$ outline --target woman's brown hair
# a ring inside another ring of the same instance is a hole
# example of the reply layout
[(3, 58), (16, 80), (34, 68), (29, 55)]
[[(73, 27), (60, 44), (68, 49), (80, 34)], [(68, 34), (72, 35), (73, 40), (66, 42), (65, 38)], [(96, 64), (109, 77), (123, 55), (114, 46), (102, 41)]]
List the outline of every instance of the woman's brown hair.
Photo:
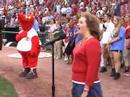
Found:
[(100, 32), (99, 23), (99, 19), (95, 16), (89, 13), (85, 12), (81, 14), (81, 17), (85, 17), (86, 18), (86, 22), (88, 29), (89, 27), (90, 34), (99, 40), (100, 40)]

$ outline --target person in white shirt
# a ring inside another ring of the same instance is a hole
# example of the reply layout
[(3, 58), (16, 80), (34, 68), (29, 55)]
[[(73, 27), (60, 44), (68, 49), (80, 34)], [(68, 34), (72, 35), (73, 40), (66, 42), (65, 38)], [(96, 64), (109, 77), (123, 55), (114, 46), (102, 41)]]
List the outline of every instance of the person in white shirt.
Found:
[(46, 0), (39, 0), (39, 4), (41, 5), (46, 2), (44, 1)]
[(66, 9), (66, 13), (67, 15), (72, 14), (72, 9), (69, 5)]
[(44, 11), (46, 15), (49, 11), (50, 10), (46, 7), (44, 10)]
[(48, 31), (49, 35), (49, 38), (52, 39), (53, 37), (52, 33), (57, 29), (56, 23), (58, 22), (54, 19), (51, 21), (51, 25), (52, 24)]
[(59, 15), (61, 11), (61, 6), (62, 5), (58, 4), (56, 6), (56, 11)]
[(61, 9), (61, 13), (64, 14), (66, 14), (66, 7), (63, 6)]
[(103, 54), (102, 52), (103, 56), (101, 65), (101, 69), (100, 72), (106, 72), (107, 71), (106, 66), (107, 64), (111, 65), (112, 63), (111, 62), (111, 58), (110, 57), (108, 45), (107, 45), (110, 39), (111, 39), (111, 35), (115, 28), (115, 27), (111, 20), (111, 15), (109, 14), (105, 14), (104, 16), (104, 20), (105, 22), (103, 26), (104, 30), (105, 28), (105, 32), (104, 32), (101, 40), (102, 50)]
[(84, 1), (83, 3), (82, 1), (79, 5), (79, 8), (82, 9), (85, 7)]

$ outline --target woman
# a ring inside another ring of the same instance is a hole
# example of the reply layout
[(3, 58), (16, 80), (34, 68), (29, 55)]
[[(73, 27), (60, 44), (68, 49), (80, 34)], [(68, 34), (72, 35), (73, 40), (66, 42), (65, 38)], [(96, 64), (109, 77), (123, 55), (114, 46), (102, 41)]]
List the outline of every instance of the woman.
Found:
[(54, 18), (51, 22), (51, 26), (48, 31), (49, 35), (50, 40), (51, 39), (54, 37), (52, 34), (57, 28), (56, 24), (57, 26), (57, 22)]
[(114, 26), (115, 24), (115, 29), (113, 33), (112, 34), (111, 38), (113, 38), (109, 41), (110, 47), (110, 49), (112, 53), (112, 61), (113, 65), (112, 63), (112, 69), (111, 76), (114, 77), (115, 80), (118, 80), (120, 78), (120, 74), (121, 60), (122, 51), (124, 50), (125, 35), (125, 33), (126, 31), (124, 27), (121, 26), (122, 22), (121, 24), (121, 19), (120, 18), (115, 16), (113, 20)]
[[(54, 46), (55, 58), (56, 59), (61, 59), (62, 55), (62, 45), (63, 41), (62, 40), (58, 40), (60, 41), (55, 42)], [(56, 27), (58, 28), (55, 30), (54, 31), (52, 34), (54, 37), (55, 38), (59, 37), (60, 35), (64, 34), (64, 31), (62, 30), (62, 26), (60, 22), (57, 22)]]
[(78, 28), (77, 29), (76, 24), (70, 23), (69, 26), (68, 37), (68, 41), (69, 41), (64, 53), (67, 55), (68, 59), (67, 65), (68, 64), (72, 64), (72, 58), (73, 60), (72, 56), (72, 52), (75, 46), (76, 32), (77, 34)]
[(123, 54), (123, 56), (125, 63), (125, 70), (124, 71), (126, 74), (129, 73), (130, 69), (130, 59), (129, 61), (130, 53), (130, 15), (126, 15), (124, 18), (124, 22), (123, 26), (126, 28), (125, 39), (125, 46)]
[(72, 84), (73, 82), (72, 95), (74, 97), (80, 97), (84, 95), (85, 93), (85, 97), (103, 97), (102, 94), (100, 83), (98, 75), (99, 67), (100, 67), (101, 49), (99, 39), (99, 24), (98, 19), (94, 16), (88, 13), (83, 13), (80, 18), (78, 23), (79, 33), (82, 37), (83, 37), (81, 41), (80, 40), (74, 49), (73, 54), (73, 55), (72, 72)]
[(66, 23), (66, 26), (65, 33), (67, 37), (64, 39), (64, 46), (65, 44), (64, 49), (64, 53), (63, 53), (65, 57), (64, 60), (65, 62), (69, 63), (69, 57), (66, 53), (66, 47), (68, 46), (69, 40), (69, 36), (68, 38), (70, 29), (69, 24), (69, 23)]

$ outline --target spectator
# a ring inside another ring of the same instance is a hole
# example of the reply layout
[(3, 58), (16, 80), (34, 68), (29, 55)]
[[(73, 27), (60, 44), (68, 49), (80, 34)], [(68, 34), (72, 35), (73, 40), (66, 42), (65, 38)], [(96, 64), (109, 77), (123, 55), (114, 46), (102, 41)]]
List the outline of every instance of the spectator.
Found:
[(42, 5), (45, 3), (45, 0), (39, 0), (39, 4)]
[(99, 24), (95, 16), (91, 15), (87, 13), (84, 14), (83, 13), (79, 20), (78, 25), (79, 29), (79, 33), (83, 36), (83, 38), (77, 45), (74, 49), (73, 53), (74, 55), (74, 57), (72, 65), (72, 85), (73, 83), (72, 92), (72, 96), (75, 97), (82, 97), (82, 93), (84, 96), (85, 97), (103, 97), (102, 94), (100, 83), (98, 76), (98, 70), (100, 66), (100, 59), (101, 51), (99, 39)]
[[(61, 59), (62, 55), (62, 40), (58, 40), (60, 41), (55, 42), (54, 46), (55, 58), (56, 59)], [(63, 29), (62, 31), (62, 26), (59, 22), (56, 24), (57, 28), (58, 29), (54, 30), (55, 31), (51, 34), (53, 34), (54, 38), (56, 38), (64, 33)]]
[(62, 5), (58, 4), (56, 6), (56, 11), (59, 15), (61, 12), (61, 6)]
[(69, 35), (68, 36), (69, 32), (70, 28), (69, 29), (69, 24), (66, 24), (66, 26), (65, 33), (67, 37), (64, 39), (64, 46), (65, 44), (64, 49), (63, 53), (64, 51), (64, 57), (65, 55), (64, 61), (68, 61), (66, 62), (69, 63), (68, 59), (69, 61), (69, 57), (65, 52), (65, 50), (67, 46), (69, 41), (68, 37)]
[(34, 21), (34, 25), (33, 26), (34, 30), (38, 33), (40, 33), (39, 24), (36, 18)]
[(126, 36), (125, 43), (125, 47), (123, 48), (125, 48), (123, 53), (124, 57), (125, 65), (125, 73), (128, 73), (130, 70), (129, 66), (130, 68), (130, 59), (129, 61), (130, 53), (130, 16), (128, 15), (127, 14), (124, 18), (124, 26), (126, 29), (126, 33), (125, 38)]
[(72, 13), (73, 15), (77, 14), (78, 10), (78, 6), (75, 4), (73, 4), (71, 5), (72, 9)]
[(119, 24), (121, 20), (119, 19), (120, 18), (115, 16), (113, 20), (113, 22), (115, 26), (116, 27), (114, 31), (118, 33), (114, 34), (110, 34), (112, 35), (111, 38), (113, 38), (109, 41), (110, 47), (110, 49), (112, 53), (112, 61), (113, 65), (112, 63), (112, 69), (111, 76), (114, 77), (114, 80), (118, 80), (120, 78), (120, 74), (121, 60), (121, 55), (124, 49), (125, 37), (125, 35), (126, 29), (123, 27), (118, 26), (121, 24)]
[(107, 64), (111, 65), (112, 64), (110, 60), (110, 58), (109, 49), (107, 45), (110, 39), (111, 39), (111, 35), (115, 27), (114, 26), (114, 25), (111, 20), (111, 15), (109, 14), (105, 14), (104, 17), (104, 22), (105, 22), (103, 26), (103, 27), (105, 30), (103, 33), (103, 35), (101, 41), (102, 48), (103, 54), (103, 61), (102, 59), (103, 63), (101, 64), (101, 68), (100, 72), (106, 72), (107, 70), (106, 65), (107, 67)]
[(15, 14), (11, 16), (10, 23), (10, 27), (16, 27), (17, 25), (17, 21), (18, 23), (17, 19), (16, 14)]
[(57, 26), (57, 22), (54, 18), (51, 22), (51, 26), (48, 31), (49, 35), (50, 40), (51, 39), (54, 38), (52, 34), (57, 28), (56, 24)]

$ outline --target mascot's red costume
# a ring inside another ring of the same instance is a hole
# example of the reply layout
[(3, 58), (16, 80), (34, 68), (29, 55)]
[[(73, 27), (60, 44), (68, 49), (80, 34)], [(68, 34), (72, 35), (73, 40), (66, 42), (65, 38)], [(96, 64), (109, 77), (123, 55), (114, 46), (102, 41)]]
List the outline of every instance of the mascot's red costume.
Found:
[(20, 24), (22, 28), (22, 30), (20, 31), (18, 35), (16, 35), (16, 40), (18, 41), (17, 48), (17, 49), (19, 52), (21, 54), (23, 63), (22, 62), (24, 69), (24, 71), (19, 74), (20, 77), (24, 77), (28, 79), (31, 79), (39, 77), (37, 75), (36, 66), (37, 68), (38, 57), (40, 50), (40, 45), (39, 38), (37, 33), (33, 28), (34, 21), (34, 17), (30, 15), (28, 15), (18, 14), (18, 19)]

